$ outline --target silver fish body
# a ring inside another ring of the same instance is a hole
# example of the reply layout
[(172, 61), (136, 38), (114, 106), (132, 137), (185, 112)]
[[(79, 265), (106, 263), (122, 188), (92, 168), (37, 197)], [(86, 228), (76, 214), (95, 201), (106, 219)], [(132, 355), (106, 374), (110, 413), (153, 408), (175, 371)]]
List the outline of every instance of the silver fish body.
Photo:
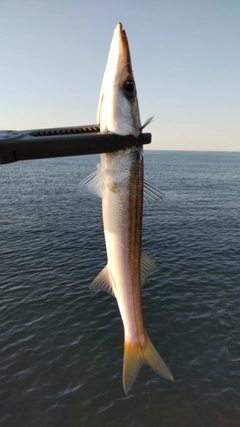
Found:
[[(142, 283), (149, 274), (156, 269), (156, 265), (146, 253), (142, 252), (142, 232), (143, 198), (144, 191), (143, 148), (137, 146), (116, 152), (101, 154), (101, 164), (95, 176), (90, 179), (85, 180), (85, 185), (97, 191), (102, 198), (102, 212), (108, 264), (99, 274), (89, 287), (107, 290), (115, 296), (118, 304), (124, 327), (124, 353), (123, 384), (126, 395), (133, 384), (142, 365), (146, 364), (150, 366), (159, 374), (173, 381), (171, 373), (153, 346), (145, 330), (142, 311), (141, 290)], [(141, 125), (136, 88), (133, 76), (130, 54), (127, 38), (121, 24), (118, 24), (115, 30), (110, 50), (99, 101), (98, 116), (101, 132), (112, 132), (122, 135), (131, 134), (137, 137), (141, 130)], [(152, 188), (150, 184), (144, 184), (148, 197), (159, 200), (163, 195), (157, 190)]]

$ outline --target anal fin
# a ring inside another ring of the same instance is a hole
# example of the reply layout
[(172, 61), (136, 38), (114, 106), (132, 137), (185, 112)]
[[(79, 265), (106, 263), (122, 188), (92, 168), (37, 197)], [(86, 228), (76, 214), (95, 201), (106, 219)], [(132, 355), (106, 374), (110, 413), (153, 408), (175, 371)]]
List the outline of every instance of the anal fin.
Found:
[(106, 291), (112, 295), (115, 296), (115, 294), (113, 288), (113, 283), (110, 271), (109, 270), (108, 265), (104, 267), (92, 282), (89, 287), (90, 289), (94, 290), (98, 290), (98, 289)]

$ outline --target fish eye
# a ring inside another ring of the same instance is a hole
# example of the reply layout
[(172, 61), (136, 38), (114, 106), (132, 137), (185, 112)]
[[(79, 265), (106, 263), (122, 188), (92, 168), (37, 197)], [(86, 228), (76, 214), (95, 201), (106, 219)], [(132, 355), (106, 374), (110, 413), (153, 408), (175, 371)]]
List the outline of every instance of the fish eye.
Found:
[(136, 90), (134, 81), (132, 80), (128, 80), (130, 81), (126, 81), (123, 86), (123, 89), (125, 93), (128, 97), (132, 97), (136, 94)]

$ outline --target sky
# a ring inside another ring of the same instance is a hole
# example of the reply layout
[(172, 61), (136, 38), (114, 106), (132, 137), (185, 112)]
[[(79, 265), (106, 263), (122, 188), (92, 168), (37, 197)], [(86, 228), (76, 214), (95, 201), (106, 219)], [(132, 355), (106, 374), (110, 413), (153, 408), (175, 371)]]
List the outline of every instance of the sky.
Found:
[(144, 131), (152, 133), (152, 142), (148, 149), (163, 150), (185, 150), (240, 151), (240, 0), (73, 0), (0, 0), (1, 17), (0, 36), (0, 130), (17, 130), (95, 124), (99, 94), (113, 32), (117, 23), (121, 21), (128, 36), (142, 122), (154, 115), (155, 119)]

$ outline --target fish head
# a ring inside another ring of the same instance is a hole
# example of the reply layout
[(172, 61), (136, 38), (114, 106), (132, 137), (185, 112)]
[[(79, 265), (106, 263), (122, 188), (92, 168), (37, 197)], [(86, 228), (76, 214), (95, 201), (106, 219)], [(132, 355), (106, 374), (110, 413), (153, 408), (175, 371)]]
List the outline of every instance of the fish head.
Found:
[(137, 95), (136, 85), (134, 80), (129, 47), (127, 37), (125, 32), (122, 28), (122, 24), (118, 23), (115, 29), (111, 44), (106, 68), (103, 79), (98, 108), (97, 119), (101, 133), (113, 133), (121, 135), (131, 135), (138, 137), (141, 130), (141, 123)]

